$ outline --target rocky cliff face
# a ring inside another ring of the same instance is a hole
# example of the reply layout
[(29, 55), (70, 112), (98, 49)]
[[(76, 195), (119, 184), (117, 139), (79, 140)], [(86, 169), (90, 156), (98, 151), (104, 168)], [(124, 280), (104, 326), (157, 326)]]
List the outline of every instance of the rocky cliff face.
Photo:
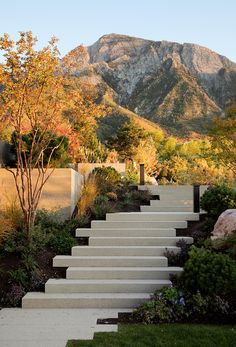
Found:
[(116, 34), (110, 34), (102, 37), (90, 47), (78, 47), (69, 54), (75, 63), (74, 72), (79, 78), (95, 85), (101, 95), (108, 95), (117, 103), (141, 116), (161, 125), (168, 129), (181, 129), (184, 133), (186, 124), (187, 131), (195, 130), (202, 131), (191, 121), (207, 117), (220, 112), (231, 102), (236, 102), (236, 64), (224, 57), (206, 48), (193, 44), (186, 43), (182, 44), (164, 41), (153, 41)]

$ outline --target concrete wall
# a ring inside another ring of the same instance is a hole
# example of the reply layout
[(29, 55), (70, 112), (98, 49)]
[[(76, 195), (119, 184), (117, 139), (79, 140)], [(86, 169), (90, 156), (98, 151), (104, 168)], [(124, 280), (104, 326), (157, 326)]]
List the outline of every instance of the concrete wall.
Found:
[[(63, 218), (69, 218), (71, 215), (75, 207), (78, 198), (82, 180), (82, 176), (77, 172), (72, 169), (55, 169), (48, 181), (46, 183), (44, 187), (43, 193), (40, 201), (39, 208), (44, 208), (50, 210), (56, 209), (60, 210), (60, 213)], [(4, 205), (8, 201), (12, 199), (17, 196), (14, 181), (12, 174), (4, 169), (0, 169), (0, 207)], [(36, 169), (34, 175), (36, 175)]]

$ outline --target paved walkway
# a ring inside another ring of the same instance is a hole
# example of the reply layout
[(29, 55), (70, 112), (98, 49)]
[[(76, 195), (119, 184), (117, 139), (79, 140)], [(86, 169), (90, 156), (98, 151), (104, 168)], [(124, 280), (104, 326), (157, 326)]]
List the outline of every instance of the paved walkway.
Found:
[(94, 332), (103, 331), (117, 331), (117, 325), (97, 325), (96, 323), (98, 318), (115, 318), (118, 316), (118, 312), (126, 311), (128, 310), (116, 309), (32, 309), (10, 308), (0, 310), (0, 347), (65, 347), (68, 340), (71, 339), (93, 339)]

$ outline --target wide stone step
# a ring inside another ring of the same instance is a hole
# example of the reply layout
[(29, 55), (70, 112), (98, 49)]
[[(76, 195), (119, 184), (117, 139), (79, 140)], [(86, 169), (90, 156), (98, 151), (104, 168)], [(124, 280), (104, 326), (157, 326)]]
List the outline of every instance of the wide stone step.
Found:
[(89, 245), (92, 246), (167, 246), (176, 246), (176, 242), (183, 240), (189, 244), (193, 243), (193, 238), (189, 237), (95, 237), (91, 236), (89, 239)]
[(178, 253), (180, 250), (180, 248), (175, 246), (76, 246), (72, 248), (72, 256), (83, 256), (87, 257), (94, 256), (105, 256), (103, 255), (110, 256), (162, 256), (167, 250), (171, 252)]
[(161, 206), (165, 207), (169, 205), (174, 206), (185, 206), (192, 207), (193, 205), (193, 200), (191, 199), (174, 199), (170, 197), (166, 198), (162, 196), (160, 200), (150, 200), (150, 205), (153, 206)]
[(128, 293), (151, 292), (160, 289), (166, 286), (170, 286), (171, 284), (170, 280), (145, 280), (137, 279), (139, 280), (123, 279), (98, 279), (94, 280), (70, 279), (49, 279), (45, 285), (45, 293)]
[(92, 236), (97, 237), (115, 237), (119, 236), (121, 237), (125, 236), (136, 237), (144, 236), (151, 237), (160, 237), (164, 236), (168, 237), (172, 237), (176, 236), (176, 230), (173, 228), (154, 228), (150, 229), (144, 228), (136, 229), (138, 228), (122, 228), (124, 229), (116, 228), (117, 229), (111, 228), (106, 229), (104, 228), (92, 228), (94, 229), (88, 228), (77, 228), (76, 231), (76, 236), (79, 237), (88, 237)]
[(170, 206), (140, 206), (141, 213), (142, 212), (192, 212), (193, 210), (193, 206), (174, 206), (168, 205)]
[(162, 256), (91, 256), (87, 257), (81, 256), (65, 256), (62, 255), (53, 257), (53, 266), (56, 267), (104, 267), (102, 266), (109, 267), (153, 267), (151, 266), (158, 267), (168, 266), (168, 261), (166, 257)]
[(151, 293), (66, 293), (52, 293), (32, 292), (28, 292), (22, 300), (22, 307), (25, 308), (134, 308), (149, 299)]
[(150, 279), (169, 279), (170, 274), (174, 274), (177, 275), (181, 273), (183, 269), (179, 267), (95, 267), (69, 267), (66, 272), (66, 278), (71, 279)]
[(123, 222), (128, 221), (142, 222), (145, 221), (150, 222), (154, 221), (152, 222), (158, 221), (156, 222), (165, 221), (194, 221), (199, 220), (199, 215), (198, 213), (180, 212), (130, 212), (124, 213), (126, 212), (123, 212), (119, 213), (107, 213), (106, 216), (106, 221), (115, 221), (119, 222), (119, 221)]
[(155, 228), (187, 228), (187, 221), (138, 221), (134, 219), (133, 221), (92, 221), (91, 223), (91, 227), (92, 229), (101, 228), (111, 229), (115, 228), (116, 229), (123, 228), (127, 229), (128, 228), (145, 229), (144, 228), (150, 229)]

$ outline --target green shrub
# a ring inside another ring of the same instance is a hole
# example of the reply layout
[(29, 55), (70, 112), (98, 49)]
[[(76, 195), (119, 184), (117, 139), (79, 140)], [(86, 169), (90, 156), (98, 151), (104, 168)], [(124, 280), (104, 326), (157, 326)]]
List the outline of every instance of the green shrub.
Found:
[(182, 292), (178, 291), (178, 289), (174, 287), (167, 287), (160, 291), (156, 291), (147, 302), (140, 306), (134, 313), (134, 317), (138, 320), (142, 321), (143, 323), (148, 324), (162, 323), (166, 322), (170, 323), (182, 321), (186, 317), (185, 306), (185, 301)]
[(126, 172), (123, 181), (126, 184), (131, 184), (135, 185), (139, 184), (140, 180), (139, 175), (136, 170), (130, 170)]
[(211, 187), (206, 190), (201, 198), (200, 203), (201, 208), (207, 212), (209, 217), (215, 219), (223, 212), (228, 209), (231, 209), (236, 208), (236, 191), (233, 189), (224, 184), (223, 185), (219, 185)]
[(101, 194), (102, 193), (106, 193), (113, 190), (120, 183), (121, 179), (119, 172), (118, 172), (112, 167), (98, 167), (93, 170), (91, 174), (95, 176), (98, 188)]
[(214, 240), (213, 243), (213, 247), (218, 250), (226, 252), (230, 255), (235, 259), (236, 259), (236, 230), (227, 235), (223, 238)]
[(228, 255), (219, 253), (219, 254), (203, 248), (199, 248), (192, 246), (189, 254), (189, 258), (184, 266), (184, 271), (181, 277), (181, 281), (184, 289), (189, 291), (195, 293), (199, 290), (201, 294), (208, 295), (213, 295), (211, 294), (220, 295), (224, 295), (236, 290), (236, 261), (229, 257)]
[(55, 232), (50, 234), (48, 238), (47, 245), (52, 250), (57, 253), (60, 254), (70, 254), (71, 250), (71, 249), (76, 243), (74, 238), (66, 231), (62, 229), (63, 230), (56, 230), (55, 228)]

